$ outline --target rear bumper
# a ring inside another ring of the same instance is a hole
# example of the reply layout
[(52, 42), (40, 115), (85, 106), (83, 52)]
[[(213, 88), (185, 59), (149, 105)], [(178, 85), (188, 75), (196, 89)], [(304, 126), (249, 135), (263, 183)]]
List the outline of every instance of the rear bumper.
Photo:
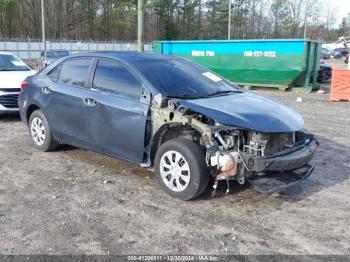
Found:
[(315, 153), (318, 143), (314, 138), (309, 138), (302, 144), (273, 156), (267, 157), (259, 157), (253, 156), (243, 155), (247, 164), (249, 169), (253, 172), (259, 173), (263, 172), (272, 171), (281, 171), (294, 170), (304, 166), (308, 164), (313, 157)]

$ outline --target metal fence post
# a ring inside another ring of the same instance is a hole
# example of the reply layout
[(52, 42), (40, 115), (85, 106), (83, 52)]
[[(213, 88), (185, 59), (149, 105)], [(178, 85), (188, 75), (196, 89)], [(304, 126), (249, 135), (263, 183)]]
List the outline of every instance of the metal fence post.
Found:
[(19, 56), (19, 42), (16, 43), (17, 53), (18, 58)]
[(29, 61), (30, 61), (30, 64), (32, 64), (31, 48), (30, 38), (28, 37), (27, 45), (28, 51), (27, 53)]

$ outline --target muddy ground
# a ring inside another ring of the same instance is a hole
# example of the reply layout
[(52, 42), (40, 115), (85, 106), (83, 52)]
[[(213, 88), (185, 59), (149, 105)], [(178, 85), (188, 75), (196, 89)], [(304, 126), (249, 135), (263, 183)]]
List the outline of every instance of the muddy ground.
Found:
[[(277, 254), (350, 254), (350, 116), (350, 103), (332, 103), (328, 101), (328, 94), (304, 94), (264, 91), (262, 93), (273, 96), (287, 103), (303, 115), (307, 131), (316, 134), (321, 144), (320, 149), (312, 163), (316, 168), (314, 174), (302, 183), (277, 196), (268, 196), (255, 192), (247, 186), (232, 185), (232, 193), (225, 197), (221, 191), (217, 198), (211, 199), (208, 192), (200, 199), (190, 202), (183, 202), (166, 195), (156, 184), (152, 172), (105, 156), (63, 145), (58, 151), (50, 153), (37, 152), (31, 144), (27, 130), (17, 117), (3, 117), (0, 122), (0, 254), (7, 254)], [(297, 97), (302, 97), (303, 102), (297, 102)]]

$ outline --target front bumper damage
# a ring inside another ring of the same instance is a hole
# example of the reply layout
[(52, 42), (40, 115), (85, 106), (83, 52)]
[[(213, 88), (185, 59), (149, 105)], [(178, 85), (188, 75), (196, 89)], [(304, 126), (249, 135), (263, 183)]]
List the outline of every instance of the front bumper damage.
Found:
[[(152, 143), (147, 148), (148, 163), (151, 163), (157, 149), (162, 142), (170, 137), (181, 135), (196, 142), (202, 146), (206, 153), (206, 164), (211, 175), (215, 180), (212, 195), (215, 195), (219, 181), (226, 180), (227, 184), (226, 194), (230, 193), (229, 180), (235, 180), (242, 184), (249, 182), (256, 191), (269, 194), (282, 191), (288, 187), (301, 181), (310, 175), (314, 168), (308, 164), (314, 155), (318, 145), (317, 140), (312, 136), (299, 131), (289, 131), (285, 133), (263, 133), (258, 131), (220, 124), (214, 120), (193, 111), (187, 108), (179, 107), (176, 101), (170, 100), (167, 107), (151, 107), (152, 132), (150, 135)], [(172, 136), (167, 136), (173, 128)], [(268, 141), (274, 142), (268, 145)], [(265, 146), (269, 146), (267, 151)]]
[(267, 157), (258, 157), (247, 154), (242, 152), (241, 155), (244, 161), (247, 165), (250, 171), (255, 172), (278, 171), (293, 170), (301, 167), (307, 164), (313, 157), (317, 147), (317, 140), (309, 138), (302, 144), (274, 155)]
[(250, 174), (246, 176), (247, 181), (251, 184), (253, 188), (259, 192), (267, 194), (271, 194), (276, 192), (280, 192), (297, 183), (305, 179), (311, 175), (314, 169), (314, 167), (308, 164), (313, 157), (318, 146), (318, 142), (313, 138), (309, 138), (301, 144), (270, 157), (258, 157), (252, 156), (242, 153), (243, 159)]
[(292, 186), (297, 184), (311, 175), (314, 170), (314, 166), (308, 165), (304, 166), (304, 167), (293, 170), (288, 170), (280, 172), (269, 171), (263, 175), (253, 175), (247, 178), (248, 181), (255, 190), (261, 193), (268, 194), (276, 193), (277, 192), (281, 192)]

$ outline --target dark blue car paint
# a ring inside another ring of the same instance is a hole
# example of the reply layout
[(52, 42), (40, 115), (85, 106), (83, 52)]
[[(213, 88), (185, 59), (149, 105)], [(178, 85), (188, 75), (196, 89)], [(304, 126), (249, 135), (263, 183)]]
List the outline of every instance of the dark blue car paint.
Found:
[[(27, 123), (26, 113), (29, 106), (34, 104), (41, 108), (47, 117), (55, 138), (59, 141), (103, 153), (136, 163), (141, 163), (145, 161), (144, 157), (145, 145), (150, 143), (145, 140), (146, 126), (150, 105), (138, 101), (134, 101), (90, 89), (85, 89), (58, 84), (50, 80), (47, 74), (60, 63), (68, 58), (66, 57), (57, 61), (40, 72), (35, 76), (27, 79), (28, 88), (20, 94), (19, 102), (23, 121)], [(266, 132), (288, 132), (303, 129), (303, 119), (291, 109), (275, 101), (259, 95), (244, 91), (240, 93), (210, 98), (191, 100), (180, 100), (181, 105), (210, 117), (223, 124)], [(137, 69), (134, 65), (137, 59), (166, 59), (175, 57), (142, 53), (134, 53), (103, 52), (99, 53), (89, 53), (84, 56), (99, 58), (99, 57), (113, 59), (122, 63), (133, 72), (142, 83), (144, 88), (153, 96), (159, 93), (156, 87), (152, 86), (148, 81)], [(92, 107), (83, 103), (87, 97), (97, 101), (96, 106)], [(54, 89), (49, 94), (45, 94), (40, 88), (50, 86)], [(88, 87), (91, 87), (93, 73), (91, 70)], [(80, 55), (74, 55), (69, 57), (83, 57)]]
[(304, 125), (304, 121), (300, 115), (290, 108), (272, 99), (247, 91), (240, 93), (233, 93), (229, 95), (221, 96), (210, 98), (191, 100), (184, 100), (180, 102), (181, 105), (202, 114), (215, 120), (222, 124), (260, 131), (263, 132), (294, 132), (302, 129)]
[[(34, 78), (27, 79), (28, 83), (28, 88), (20, 94), (19, 104), (22, 105), (21, 115), (23, 120), (26, 121), (25, 113), (29, 105), (34, 104), (43, 110), (48, 119), (50, 125), (55, 139), (61, 142), (88, 149), (137, 163), (142, 163), (144, 159), (144, 140), (146, 125), (146, 121), (150, 105), (108, 94), (90, 89), (69, 86), (53, 82), (46, 74), (67, 58), (58, 61), (44, 70)], [(86, 98), (95, 100), (99, 103), (93, 107), (85, 105), (84, 101)], [(53, 89), (50, 93), (46, 94), (40, 89), (49, 86)], [(91, 87), (90, 81), (87, 85)], [(90, 75), (94, 74), (90, 71)], [(23, 106), (25, 101), (26, 106)]]
[(92, 95), (92, 98), (100, 102), (96, 105), (96, 109), (90, 117), (94, 119), (93, 123), (95, 127), (93, 130), (94, 134), (94, 144), (99, 147), (99, 151), (104, 152), (110, 155), (115, 155), (128, 160), (139, 163), (143, 162), (144, 152), (144, 141), (146, 126), (146, 122), (149, 109), (149, 105), (131, 100), (104, 93), (96, 92)]

